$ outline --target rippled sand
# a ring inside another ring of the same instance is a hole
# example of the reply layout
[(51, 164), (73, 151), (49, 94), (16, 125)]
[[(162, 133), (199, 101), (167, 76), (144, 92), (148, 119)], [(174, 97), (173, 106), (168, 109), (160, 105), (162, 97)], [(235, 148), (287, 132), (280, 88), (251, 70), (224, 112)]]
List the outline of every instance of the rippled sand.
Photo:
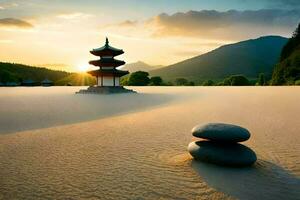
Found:
[[(0, 199), (300, 199), (300, 114), (300, 87), (139, 87), (133, 88), (140, 92), (137, 96), (120, 95), (100, 96), (87, 95), (77, 96), (72, 93), (80, 88), (47, 88), (47, 92), (42, 88), (13, 88), (9, 90), (0, 87), (0, 130)], [(190, 131), (194, 125), (208, 122), (227, 122), (241, 125), (249, 129), (253, 135), (245, 144), (257, 153), (259, 161), (252, 167), (241, 169), (224, 168), (192, 161), (185, 148), (192, 139)]]

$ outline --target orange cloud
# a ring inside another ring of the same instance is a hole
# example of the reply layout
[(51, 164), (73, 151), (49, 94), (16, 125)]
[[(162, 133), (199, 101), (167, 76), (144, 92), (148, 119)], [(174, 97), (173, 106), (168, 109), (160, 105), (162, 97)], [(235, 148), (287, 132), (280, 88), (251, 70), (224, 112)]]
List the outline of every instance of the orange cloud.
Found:
[(25, 21), (20, 19), (12, 18), (3, 18), (1, 19), (0, 20), (0, 26), (5, 27), (12, 27), (10, 26), (21, 28), (27, 29), (29, 28), (33, 28), (33, 25), (28, 22)]

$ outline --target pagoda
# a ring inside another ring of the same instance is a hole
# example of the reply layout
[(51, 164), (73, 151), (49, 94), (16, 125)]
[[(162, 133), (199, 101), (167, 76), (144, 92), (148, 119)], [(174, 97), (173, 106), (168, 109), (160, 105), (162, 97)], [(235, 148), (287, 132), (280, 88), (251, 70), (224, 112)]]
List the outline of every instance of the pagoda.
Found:
[(121, 49), (115, 48), (109, 45), (109, 41), (107, 37), (106, 39), (105, 45), (99, 48), (91, 50), (90, 53), (96, 56), (100, 56), (100, 59), (90, 61), (89, 64), (99, 67), (99, 69), (86, 72), (97, 78), (96, 79), (96, 86), (91, 86), (86, 90), (80, 90), (79, 93), (114, 93), (135, 92), (127, 89), (120, 85), (120, 77), (129, 74), (129, 72), (116, 69), (116, 68), (125, 64), (125, 61), (115, 59), (114, 57), (121, 55), (125, 52)]

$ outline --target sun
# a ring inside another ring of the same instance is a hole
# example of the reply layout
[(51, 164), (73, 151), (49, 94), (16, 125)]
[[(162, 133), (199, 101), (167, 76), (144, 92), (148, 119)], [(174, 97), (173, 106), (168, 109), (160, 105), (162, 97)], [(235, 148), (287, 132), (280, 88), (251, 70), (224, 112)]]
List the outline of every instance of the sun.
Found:
[(88, 71), (90, 67), (87, 65), (78, 65), (77, 68), (78, 71), (82, 73), (87, 72)]

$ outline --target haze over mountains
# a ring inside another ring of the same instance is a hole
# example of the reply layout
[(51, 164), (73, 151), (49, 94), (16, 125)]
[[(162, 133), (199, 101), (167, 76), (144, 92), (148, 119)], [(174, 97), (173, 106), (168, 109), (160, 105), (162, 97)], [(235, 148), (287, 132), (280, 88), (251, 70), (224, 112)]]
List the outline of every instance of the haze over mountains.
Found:
[(166, 80), (173, 80), (177, 78), (186, 78), (190, 80), (207, 79), (222, 79), (234, 74), (242, 74), (249, 78), (256, 78), (259, 73), (265, 73), (266, 76), (271, 77), (272, 72), (275, 65), (279, 59), (282, 48), (286, 44), (288, 39), (280, 36), (266, 36), (255, 39), (243, 41), (233, 44), (225, 45), (205, 54), (197, 56), (169, 66), (155, 70), (150, 71), (150, 76), (160, 76)]
[(127, 64), (119, 68), (119, 69), (123, 70), (128, 71), (131, 73), (138, 71), (142, 71), (149, 72), (149, 71), (158, 69), (164, 67), (160, 65), (156, 66), (153, 66), (145, 63), (141, 61), (137, 61), (139, 62), (131, 63)]

